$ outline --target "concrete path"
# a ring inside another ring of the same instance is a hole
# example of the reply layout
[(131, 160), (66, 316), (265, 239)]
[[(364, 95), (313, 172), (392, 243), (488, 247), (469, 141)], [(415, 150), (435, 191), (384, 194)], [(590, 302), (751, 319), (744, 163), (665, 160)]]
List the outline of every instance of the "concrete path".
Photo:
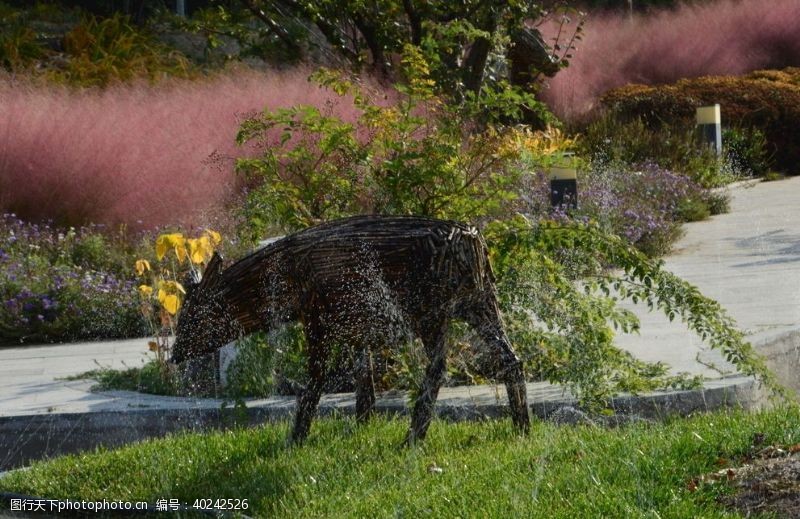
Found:
[[(713, 217), (709, 220), (685, 225), (686, 234), (676, 245), (674, 253), (665, 259), (667, 269), (698, 287), (702, 293), (720, 302), (746, 333), (757, 338), (800, 326), (800, 198), (800, 176), (782, 181), (762, 183), (743, 183), (731, 189), (732, 200), (730, 213)], [(709, 351), (694, 334), (688, 333), (682, 323), (671, 323), (662, 313), (648, 313), (644, 306), (627, 305), (641, 317), (642, 336), (622, 336), (617, 342), (638, 357), (650, 361), (662, 361), (672, 366), (674, 370), (719, 377), (719, 372), (707, 366), (713, 365), (724, 370), (732, 369), (716, 351)]]
[[(665, 260), (668, 269), (699, 287), (703, 293), (718, 300), (754, 339), (754, 345), (800, 325), (800, 177), (778, 182), (740, 185), (730, 189), (733, 199), (730, 213), (686, 226), (686, 235), (677, 245), (675, 253)], [(124, 413), (145, 417), (144, 411), (159, 412), (160, 421), (171, 415), (165, 411), (181, 412), (220, 409), (222, 401), (168, 398), (125, 392), (91, 393), (89, 389), (93, 383), (85, 380), (67, 381), (61, 378), (101, 367), (140, 366), (148, 357), (146, 339), (0, 349), (0, 430), (16, 418), (38, 416), (52, 434), (57, 430), (53, 418), (74, 413), (89, 413), (104, 417), (105, 423), (134, 423), (129, 416), (122, 422), (108, 421), (107, 413)], [(642, 318), (642, 335), (619, 337), (621, 345), (642, 359), (667, 363), (677, 372), (699, 373), (718, 380), (707, 385), (706, 390), (689, 395), (672, 394), (672, 401), (684, 401), (684, 411), (726, 403), (730, 393), (752, 388), (752, 382), (735, 374), (716, 352), (710, 351), (680, 323), (671, 323), (662, 315), (631, 306)], [(484, 409), (477, 414), (493, 414), (505, 399), (502, 387), (444, 388), (439, 399), (441, 409)], [(529, 384), (529, 399), (535, 412), (546, 415), (549, 409), (571, 401), (571, 396), (561, 388), (545, 384)], [(293, 399), (277, 398), (248, 403), (248, 407), (285, 415), (293, 409)], [(330, 395), (322, 402), (326, 410), (349, 409), (353, 404), (350, 395)], [(390, 410), (401, 411), (405, 405), (404, 397), (389, 395), (379, 404)], [(633, 403), (623, 397), (620, 402), (631, 409), (657, 401), (664, 394), (655, 394)], [(77, 422), (61, 422), (64, 427), (79, 427)], [(800, 342), (800, 333), (794, 333), (792, 341)], [(45, 435), (42, 441), (47, 444), (51, 436)]]

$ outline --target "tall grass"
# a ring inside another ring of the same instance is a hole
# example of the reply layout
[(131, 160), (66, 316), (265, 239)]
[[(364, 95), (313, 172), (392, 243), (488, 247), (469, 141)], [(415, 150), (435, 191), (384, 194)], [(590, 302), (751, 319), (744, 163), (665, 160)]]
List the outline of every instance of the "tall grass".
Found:
[(657, 84), (670, 83), (682, 78), (710, 75), (737, 75), (764, 68), (780, 68), (800, 63), (800, 2), (796, 0), (719, 0), (715, 1), (685, 5), (673, 10), (663, 10), (635, 16), (604, 14), (590, 15), (585, 28), (585, 35), (569, 67), (552, 79), (543, 93), (544, 98), (558, 116), (568, 119), (578, 118), (592, 109), (600, 95), (612, 88), (631, 83)]
[(303, 103), (328, 107), (346, 119), (354, 118), (352, 103), (338, 103), (337, 96), (307, 81), (310, 70), (297, 70), (263, 73), (242, 71), (197, 82), (182, 81), (157, 85), (121, 85), (102, 90), (83, 90), (4, 83), (0, 85), (0, 212), (13, 212), (29, 220), (51, 218), (60, 223), (76, 224), (88, 221), (106, 224), (125, 223), (133, 227), (148, 228), (166, 224), (203, 225), (212, 213), (235, 195), (239, 184), (231, 168), (218, 168), (220, 161), (208, 161), (212, 154), (223, 157), (241, 154), (233, 142), (241, 117), (251, 111)]

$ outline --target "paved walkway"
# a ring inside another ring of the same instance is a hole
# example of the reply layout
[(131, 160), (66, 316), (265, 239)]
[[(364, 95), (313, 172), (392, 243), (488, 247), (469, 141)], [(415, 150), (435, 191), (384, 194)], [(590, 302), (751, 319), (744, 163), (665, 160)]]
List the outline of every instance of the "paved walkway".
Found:
[[(676, 245), (674, 253), (665, 259), (667, 269), (698, 287), (702, 293), (720, 302), (746, 333), (755, 336), (791, 329), (800, 324), (800, 201), (800, 176), (781, 181), (762, 183), (743, 183), (731, 190), (732, 200), (730, 213), (685, 225), (686, 234)], [(662, 361), (673, 367), (674, 371), (686, 371), (718, 378), (719, 372), (708, 368), (708, 364), (727, 369), (731, 368), (716, 351), (709, 351), (694, 334), (688, 333), (682, 323), (671, 323), (662, 313), (648, 313), (645, 307), (635, 309), (642, 321), (642, 336), (622, 336), (618, 343), (638, 357), (650, 361)]]
[[(733, 200), (730, 213), (686, 226), (686, 234), (666, 262), (668, 269), (700, 287), (702, 292), (720, 301), (748, 333), (787, 329), (800, 324), (800, 177), (778, 182), (740, 185), (732, 189)], [(182, 399), (161, 398), (124, 392), (90, 393), (91, 381), (67, 381), (58, 379), (102, 366), (116, 368), (141, 365), (147, 358), (146, 339), (0, 349), (0, 417), (40, 414), (169, 407), (192, 405), (220, 405), (215, 401), (188, 403)], [(645, 360), (666, 362), (676, 371), (700, 373), (719, 379), (720, 373), (709, 368), (712, 364), (722, 368), (727, 367), (719, 355), (703, 347), (699, 340), (678, 323), (671, 323), (660, 314), (648, 313), (642, 308), (633, 308), (642, 317), (642, 335), (620, 337), (622, 346)], [(443, 391), (440, 400), (469, 401), (482, 398), (498, 399), (503, 390), (491, 386), (480, 388), (450, 388)], [(560, 388), (544, 385), (531, 385), (531, 401), (559, 400), (568, 397)]]

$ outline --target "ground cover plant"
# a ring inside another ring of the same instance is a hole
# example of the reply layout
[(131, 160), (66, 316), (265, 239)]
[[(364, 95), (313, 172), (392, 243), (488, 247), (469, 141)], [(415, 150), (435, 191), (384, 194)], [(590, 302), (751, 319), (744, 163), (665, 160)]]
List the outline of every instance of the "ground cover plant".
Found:
[(582, 37), (568, 67), (549, 80), (541, 95), (557, 116), (563, 119), (579, 119), (599, 104), (599, 98), (610, 89), (633, 83), (652, 85), (675, 82), (681, 79), (710, 75), (735, 76), (766, 68), (780, 68), (800, 65), (800, 43), (795, 35), (800, 31), (800, 19), (796, 14), (797, 6), (795, 0), (778, 0), (766, 4), (758, 0), (721, 0), (708, 2), (683, 2), (674, 9), (656, 10), (631, 17), (626, 13), (604, 14), (595, 12), (589, 13)]
[[(557, 426), (547, 422), (534, 423), (529, 437), (520, 437), (503, 421), (453, 424), (435, 420), (425, 444), (411, 449), (399, 448), (406, 421), (380, 418), (360, 427), (351, 419), (321, 419), (303, 447), (286, 447), (286, 423), (202, 434), (184, 434), (106, 451), (61, 457), (0, 479), (0, 490), (50, 498), (123, 501), (173, 499), (192, 505), (197, 498), (247, 499), (247, 516), (292, 517), (387, 517), (401, 515), (521, 517), (742, 517), (733, 509), (726, 509), (720, 500), (735, 493), (736, 468), (770, 445), (795, 446), (800, 438), (800, 414), (793, 408), (751, 413), (724, 411), (658, 424), (643, 423), (612, 429), (590, 426)], [(730, 470), (730, 476), (715, 478), (706, 475)]]
[(26, 223), (11, 213), (0, 216), (0, 344), (11, 344), (141, 336), (147, 329), (139, 311), (140, 304), (134, 290), (134, 280), (129, 270), (136, 253), (128, 238), (98, 226), (63, 229), (55, 228), (50, 223), (36, 224)]

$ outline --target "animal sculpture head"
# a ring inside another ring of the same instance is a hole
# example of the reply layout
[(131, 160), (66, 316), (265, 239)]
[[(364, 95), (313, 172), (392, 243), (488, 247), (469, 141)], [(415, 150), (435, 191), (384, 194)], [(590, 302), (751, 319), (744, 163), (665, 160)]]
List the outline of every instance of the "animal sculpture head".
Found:
[(222, 257), (215, 252), (201, 278), (197, 273), (191, 273), (184, 282), (186, 294), (178, 319), (175, 342), (172, 348), (171, 362), (176, 364), (195, 358), (207, 355), (229, 342), (235, 334), (235, 326), (228, 312), (221, 292), (222, 270)]

